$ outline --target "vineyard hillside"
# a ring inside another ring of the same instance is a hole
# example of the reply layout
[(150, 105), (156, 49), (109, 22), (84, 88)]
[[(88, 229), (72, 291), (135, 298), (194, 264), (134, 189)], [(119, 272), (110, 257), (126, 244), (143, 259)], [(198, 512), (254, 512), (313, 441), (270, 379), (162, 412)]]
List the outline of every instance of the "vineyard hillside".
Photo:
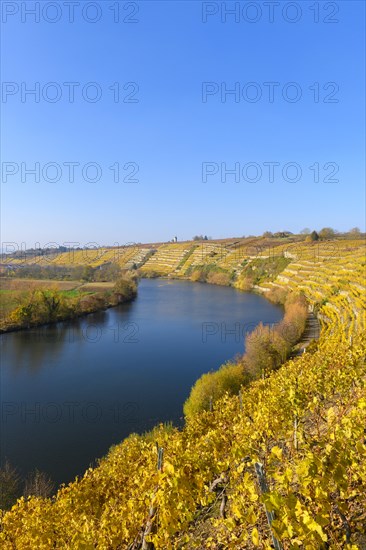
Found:
[(310, 243), (299, 240), (258, 239), (176, 243), (147, 247), (148, 253), (140, 259), (140, 274), (190, 278), (264, 293), (294, 290), (305, 295), (309, 308), (322, 323), (319, 340), (266, 377), (243, 387), (238, 395), (223, 395), (209, 410), (187, 417), (184, 429), (162, 424), (146, 435), (133, 434), (110, 450), (97, 467), (88, 469), (83, 477), (64, 487), (52, 498), (20, 498), (10, 511), (1, 512), (0, 547), (6, 549), (130, 549), (260, 549), (305, 550), (338, 549), (366, 549), (366, 387), (365, 250), (363, 240), (348, 239)]

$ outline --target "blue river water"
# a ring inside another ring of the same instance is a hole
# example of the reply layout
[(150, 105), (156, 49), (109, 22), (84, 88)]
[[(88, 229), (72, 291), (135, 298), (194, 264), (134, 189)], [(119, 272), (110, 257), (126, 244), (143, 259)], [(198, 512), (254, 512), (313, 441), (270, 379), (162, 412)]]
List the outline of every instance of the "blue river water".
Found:
[(47, 473), (57, 484), (70, 481), (108, 452), (110, 446), (119, 442), (132, 432), (143, 433), (158, 423), (171, 421), (178, 426), (183, 422), (183, 405), (193, 384), (203, 373), (213, 370), (244, 351), (244, 336), (260, 322), (271, 324), (278, 322), (283, 316), (282, 308), (269, 303), (263, 297), (229, 288), (197, 283), (159, 279), (140, 281), (138, 296), (133, 302), (87, 316), (79, 320), (20, 332), (5, 334), (0, 337), (1, 348), (1, 461), (7, 460), (25, 475), (36, 468)]

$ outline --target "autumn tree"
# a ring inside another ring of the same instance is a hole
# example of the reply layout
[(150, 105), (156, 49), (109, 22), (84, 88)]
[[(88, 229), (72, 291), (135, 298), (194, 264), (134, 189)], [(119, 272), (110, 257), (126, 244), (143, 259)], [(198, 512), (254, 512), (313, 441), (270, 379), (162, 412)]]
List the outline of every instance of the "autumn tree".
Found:
[(322, 239), (324, 240), (333, 238), (335, 235), (335, 231), (333, 228), (329, 227), (325, 227), (320, 230), (319, 235), (320, 239)]
[(120, 278), (116, 283), (113, 288), (113, 292), (117, 298), (118, 302), (122, 302), (124, 301), (131, 300), (136, 294), (136, 283), (133, 278), (128, 279), (126, 278)]
[(261, 322), (258, 327), (246, 337), (246, 347), (245, 360), (249, 373), (255, 378), (262, 376), (264, 377), (274, 370), (278, 368), (285, 359), (287, 354), (288, 346), (284, 338), (270, 326), (264, 326)]

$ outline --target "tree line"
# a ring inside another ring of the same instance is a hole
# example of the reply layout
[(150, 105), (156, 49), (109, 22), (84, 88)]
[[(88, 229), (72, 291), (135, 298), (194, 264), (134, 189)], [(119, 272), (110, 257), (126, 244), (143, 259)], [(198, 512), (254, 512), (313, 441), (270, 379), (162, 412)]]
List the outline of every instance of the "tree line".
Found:
[(68, 280), (79, 280), (85, 282), (108, 282), (115, 281), (122, 276), (122, 270), (120, 266), (113, 262), (109, 262), (97, 267), (93, 267), (89, 265), (63, 266), (53, 264), (44, 266), (36, 265), (14, 265), (3, 271), (0, 275), (9, 277), (43, 279)]

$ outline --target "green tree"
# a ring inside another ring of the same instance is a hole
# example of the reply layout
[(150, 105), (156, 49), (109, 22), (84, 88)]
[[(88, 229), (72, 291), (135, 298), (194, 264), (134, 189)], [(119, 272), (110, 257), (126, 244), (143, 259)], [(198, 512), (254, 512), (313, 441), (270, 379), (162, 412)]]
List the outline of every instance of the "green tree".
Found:
[(315, 230), (313, 231), (312, 231), (310, 235), (306, 238), (307, 241), (314, 242), (319, 240), (319, 235)]

